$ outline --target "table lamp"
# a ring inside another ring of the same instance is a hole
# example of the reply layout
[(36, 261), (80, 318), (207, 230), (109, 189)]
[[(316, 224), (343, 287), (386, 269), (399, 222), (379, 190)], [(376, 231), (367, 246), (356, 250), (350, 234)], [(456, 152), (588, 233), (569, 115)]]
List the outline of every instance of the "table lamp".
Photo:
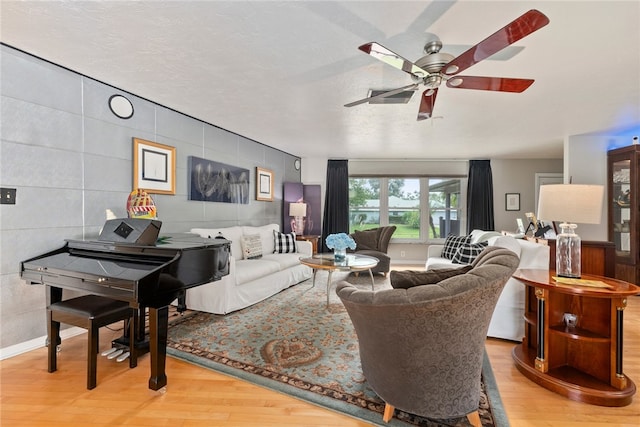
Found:
[(295, 230), (293, 231), (298, 235), (304, 235), (304, 218), (306, 215), (307, 205), (304, 203), (290, 203), (289, 208), (289, 216), (294, 217)]
[(554, 184), (540, 186), (538, 209), (538, 219), (548, 221), (564, 221), (560, 224), (561, 232), (556, 238), (556, 274), (561, 277), (581, 278), (581, 240), (575, 231), (577, 227), (576, 223), (589, 224), (599, 224), (601, 220), (604, 186), (598, 185)]

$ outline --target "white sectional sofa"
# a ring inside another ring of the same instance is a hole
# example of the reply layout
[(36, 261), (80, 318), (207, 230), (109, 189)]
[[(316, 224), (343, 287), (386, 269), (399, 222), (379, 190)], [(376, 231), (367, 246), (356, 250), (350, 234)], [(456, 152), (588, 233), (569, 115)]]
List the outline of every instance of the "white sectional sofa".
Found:
[[(250, 306), (311, 277), (313, 271), (308, 267), (300, 264), (299, 257), (312, 255), (312, 244), (306, 241), (296, 241), (296, 253), (274, 253), (275, 243), (274, 231), (279, 232), (279, 224), (270, 224), (263, 226), (237, 226), (211, 229), (199, 228), (190, 229), (192, 233), (208, 238), (223, 237), (231, 242), (231, 250), (229, 274), (217, 281), (186, 290), (186, 304), (189, 309), (219, 314), (226, 314)], [(260, 258), (245, 259), (243, 248), (243, 237), (253, 236), (254, 252), (259, 248), (257, 234), (262, 249)]]
[[(524, 335), (524, 324), (525, 286), (511, 277), (507, 282), (497, 303), (488, 331), (488, 336), (516, 341), (521, 341)], [(471, 243), (477, 243), (487, 241), (488, 246), (495, 246), (504, 247), (511, 250), (521, 258), (518, 268), (549, 269), (549, 247), (523, 239), (516, 239), (510, 236), (504, 236), (497, 232), (488, 232), (475, 229), (471, 234)], [(461, 267), (464, 264), (454, 264), (451, 259), (442, 257), (443, 245), (430, 245), (428, 249), (428, 258), (426, 262), (426, 269)]]

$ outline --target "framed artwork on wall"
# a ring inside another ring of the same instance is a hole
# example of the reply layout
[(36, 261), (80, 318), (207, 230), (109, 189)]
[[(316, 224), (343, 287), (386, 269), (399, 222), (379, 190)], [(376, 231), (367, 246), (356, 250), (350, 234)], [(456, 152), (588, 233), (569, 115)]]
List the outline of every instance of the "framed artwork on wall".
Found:
[(249, 195), (250, 181), (249, 170), (242, 168), (206, 159), (193, 156), (188, 156), (188, 163), (189, 189), (188, 199), (191, 200), (212, 202), (249, 204)]
[(520, 209), (520, 193), (506, 193), (505, 196), (505, 210), (508, 211), (519, 211)]
[(261, 201), (273, 201), (274, 177), (273, 171), (257, 167), (256, 166), (256, 200)]
[(173, 147), (137, 138), (133, 138), (133, 189), (144, 189), (147, 193), (166, 194), (175, 195), (175, 175), (176, 149)]

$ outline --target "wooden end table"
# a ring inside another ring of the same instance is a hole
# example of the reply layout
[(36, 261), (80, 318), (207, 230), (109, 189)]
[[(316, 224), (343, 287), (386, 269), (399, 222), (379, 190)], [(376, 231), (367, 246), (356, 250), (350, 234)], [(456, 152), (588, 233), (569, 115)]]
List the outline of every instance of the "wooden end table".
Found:
[(315, 254), (318, 252), (318, 243), (320, 236), (316, 235), (296, 235), (296, 240), (301, 241), (307, 241), (311, 243), (312, 245), (312, 253)]
[(640, 287), (623, 281), (606, 277), (584, 274), (581, 279), (595, 281), (605, 287), (592, 287), (573, 284), (562, 284), (553, 279), (555, 271), (551, 270), (519, 269), (512, 276), (526, 286), (525, 301), (525, 336), (521, 344), (515, 347), (512, 353), (517, 369), (530, 380), (552, 391), (576, 401), (603, 406), (625, 406), (631, 403), (636, 387), (632, 380), (623, 374), (623, 311), (627, 304), (627, 297), (640, 293)]
[(317, 254), (310, 257), (300, 258), (300, 263), (308, 266), (313, 269), (313, 281), (312, 288), (315, 284), (316, 274), (318, 270), (328, 270), (327, 289), (327, 308), (329, 305), (329, 294), (331, 283), (332, 272), (338, 270), (345, 271), (363, 271), (368, 270), (371, 278), (372, 286), (372, 290), (374, 290), (374, 280), (372, 270), (379, 262), (377, 258), (365, 255), (351, 254), (347, 254), (344, 262), (335, 262), (334, 254)]

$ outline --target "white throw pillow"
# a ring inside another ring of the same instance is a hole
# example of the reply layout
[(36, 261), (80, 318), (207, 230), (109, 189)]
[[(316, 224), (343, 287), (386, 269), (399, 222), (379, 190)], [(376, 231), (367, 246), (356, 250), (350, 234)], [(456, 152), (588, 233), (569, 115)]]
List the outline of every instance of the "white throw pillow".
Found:
[(257, 226), (242, 226), (242, 235), (248, 235), (259, 234), (262, 242), (262, 253), (267, 254), (272, 253), (274, 246), (274, 235), (273, 230), (280, 231), (279, 224), (267, 224), (269, 225)]
[(515, 253), (519, 258), (522, 250), (521, 246), (516, 239), (510, 236), (498, 236), (489, 239), (489, 246), (493, 246), (505, 248), (510, 250)]
[(262, 246), (261, 237), (258, 233), (253, 235), (246, 235), (242, 237), (241, 241), (243, 252), (243, 259), (254, 259), (262, 257)]

